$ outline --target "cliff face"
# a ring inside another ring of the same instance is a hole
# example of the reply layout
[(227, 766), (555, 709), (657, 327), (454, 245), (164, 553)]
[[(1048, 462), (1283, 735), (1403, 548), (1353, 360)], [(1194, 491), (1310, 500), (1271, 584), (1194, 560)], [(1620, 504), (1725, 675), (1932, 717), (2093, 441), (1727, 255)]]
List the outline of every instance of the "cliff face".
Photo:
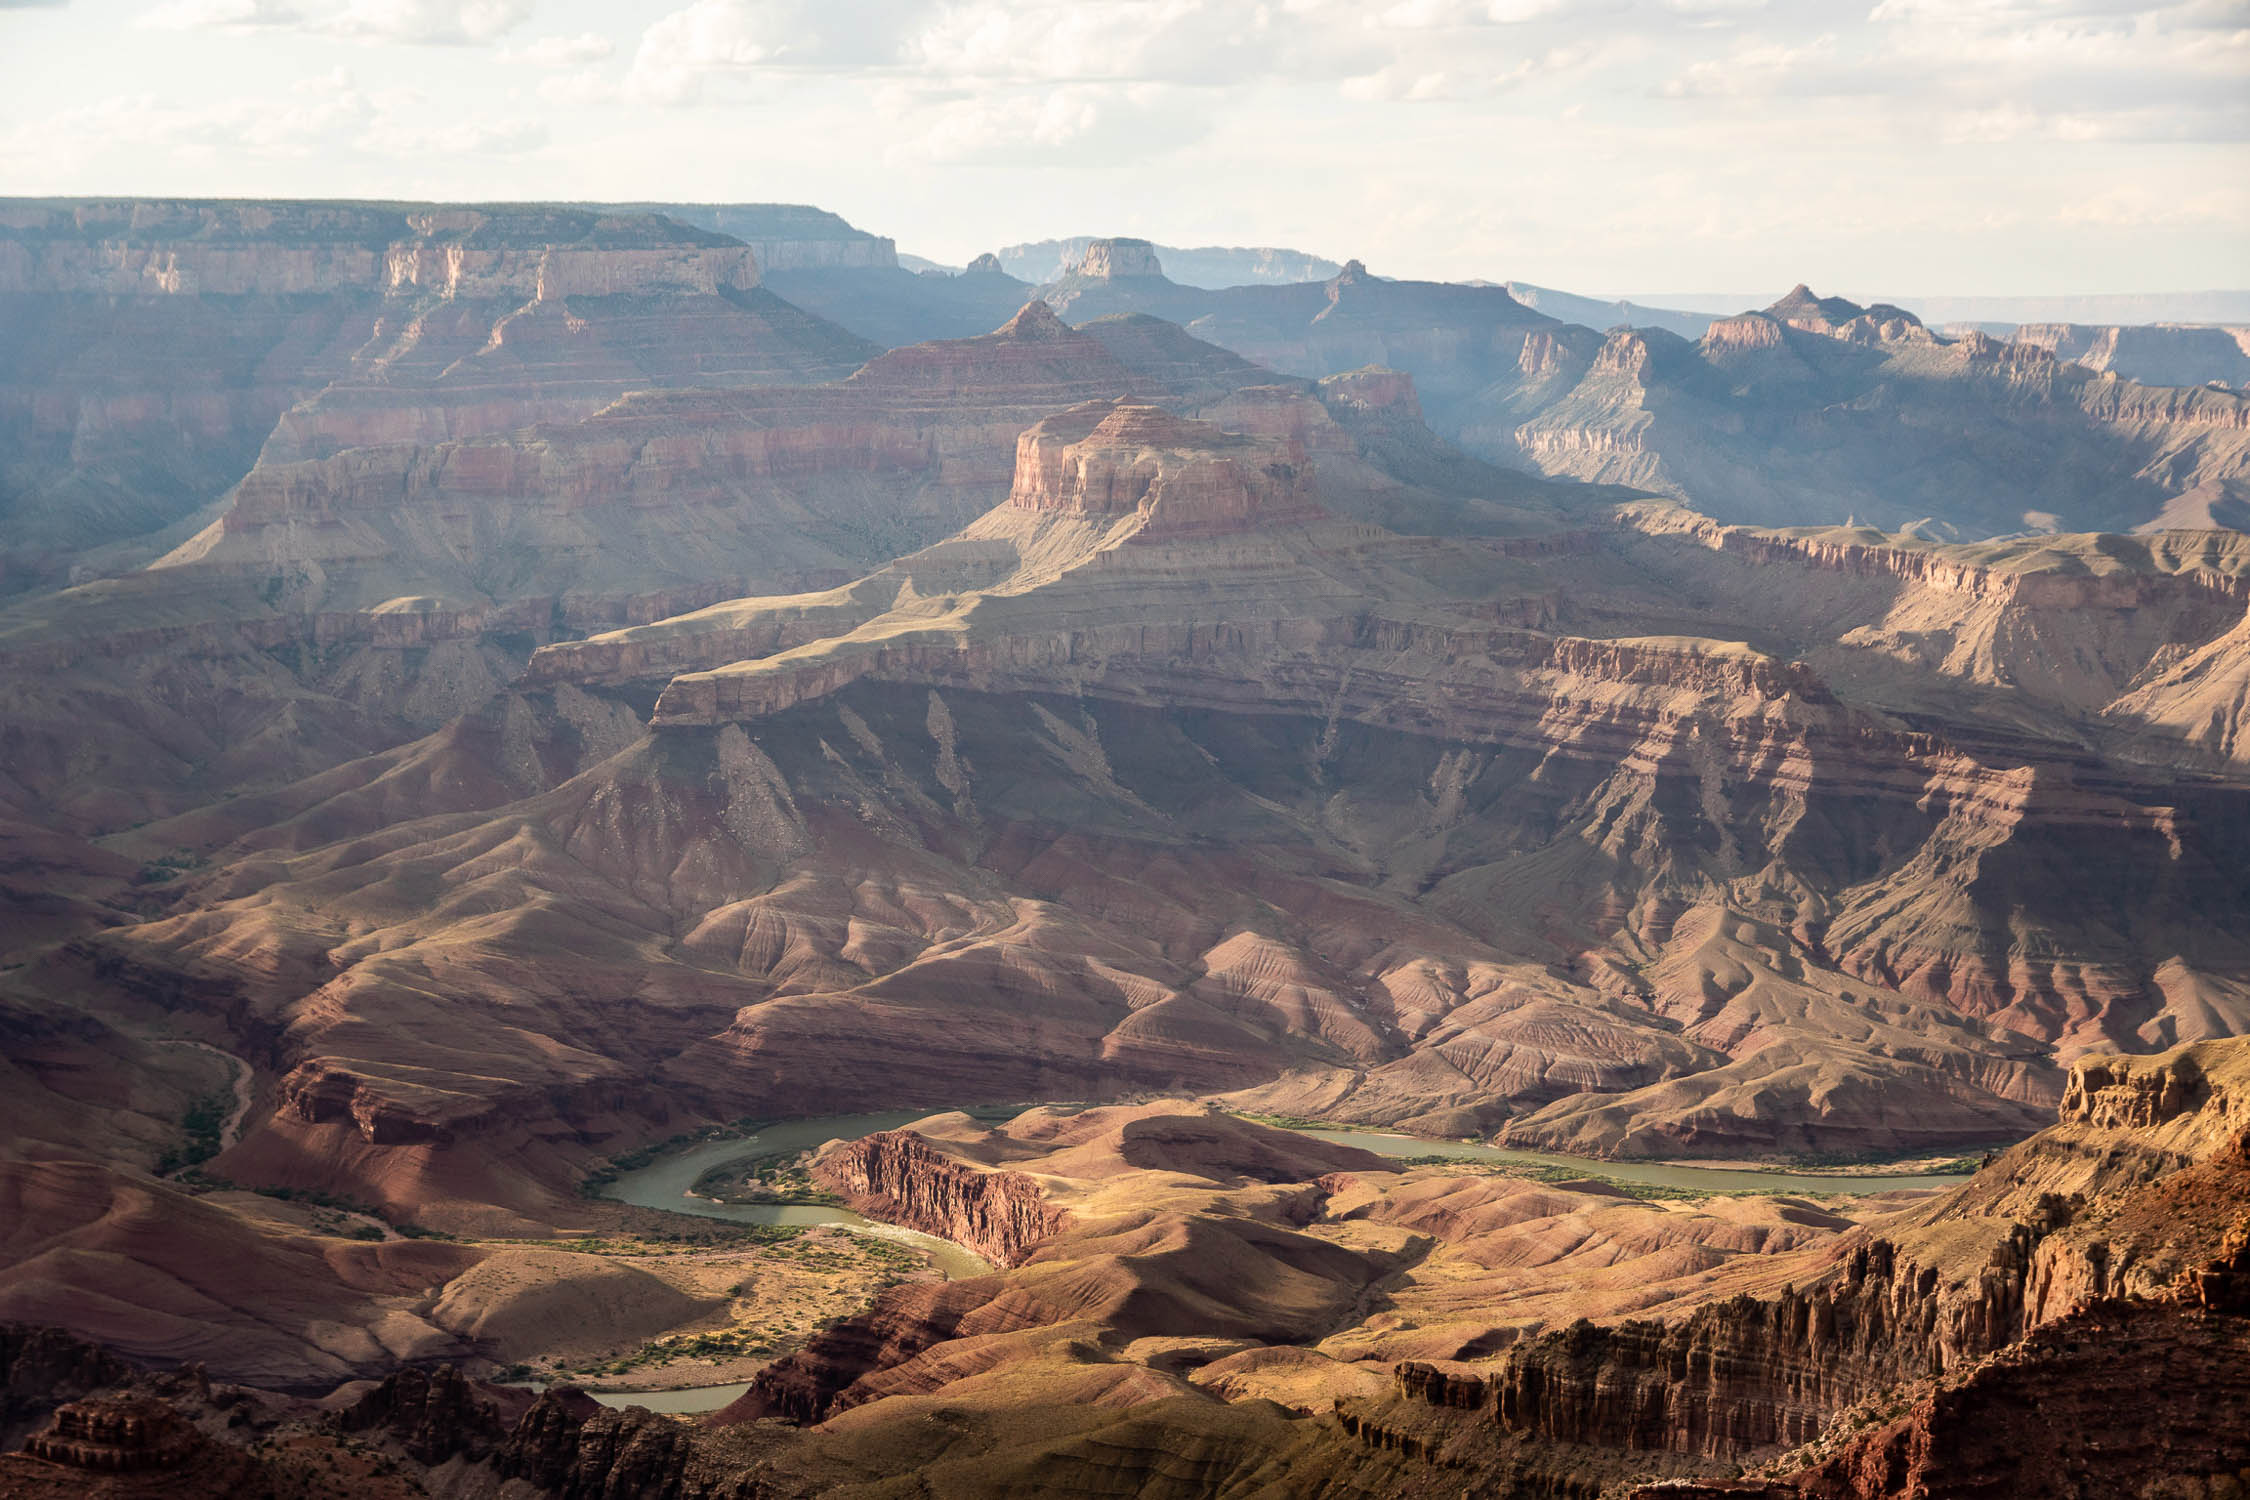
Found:
[[(2206, 1289), (2221, 1284), (2233, 1293), (2250, 1249), (2250, 1218), (2231, 1235), (2221, 1260), (2153, 1298), (2091, 1298), (1928, 1391), (1885, 1403), (1897, 1416), (1851, 1432), (1831, 1432), (1776, 1466), (1771, 1480), (1644, 1486), (1632, 1500), (1884, 1500), (1931, 1494), (2002, 1500), (2031, 1491), (2062, 1495), (2223, 1494), (2250, 1465), (2250, 1322), (2250, 1303), (2212, 1297)], [(2119, 1400), (2123, 1391), (2145, 1392), (2156, 1399)]]
[(2012, 342), (2046, 349), (2057, 357), (2148, 385), (2186, 387), (2212, 384), (2239, 389), (2250, 383), (2250, 329), (2174, 324), (2111, 326), (2073, 324), (2030, 324), (2017, 327), (2007, 337)]
[[(1783, 524), (1856, 518), (1892, 527), (1929, 516), (1972, 537), (2048, 527), (2127, 530), (2155, 520), (2183, 493), (2239, 481), (2246, 460), (2243, 399), (2226, 391), (2142, 385), (2060, 361), (2045, 349), (1970, 332), (1945, 342), (1900, 310), (1818, 298), (1801, 288), (1775, 308), (1716, 321), (1696, 345), (1654, 330), (1614, 331), (1580, 379), (1536, 388), (1552, 361), (1525, 356), (1522, 371), (1490, 386), (1447, 417), (1475, 452), (1526, 459), (1544, 473), (1639, 486), (1681, 497), (1722, 521)], [(1988, 475), (1969, 491), (1891, 462), (1902, 429), (1951, 472)], [(2029, 462), (2012, 432), (2041, 451)], [(1819, 510), (1806, 512), (1807, 494), (1822, 495)]]
[(1740, 1298), (1701, 1309), (1678, 1323), (1579, 1324), (1509, 1350), (1495, 1373), (1456, 1377), (1429, 1366), (1405, 1365), (1398, 1371), (1399, 1393), (1409, 1399), (1477, 1413), (1511, 1431), (1556, 1443), (1725, 1458), (1798, 1446), (1823, 1432), (1835, 1413), (1873, 1394), (1930, 1377), (2014, 1339), (2020, 1330), (2024, 1261), (2019, 1252), (1992, 1269), (1969, 1300), (1941, 1301), (1936, 1269), (1898, 1263), (1894, 1246), (1879, 1240), (1855, 1250), (1835, 1283), (1768, 1301)]
[(649, 212), (688, 225), (733, 237), (750, 246), (763, 272), (848, 269), (894, 269), (898, 264), (893, 240), (854, 228), (839, 216), (805, 204), (657, 204), (611, 205), (610, 213)]
[[(2088, 1059), (2074, 1068), (2056, 1126), (1990, 1164), (1970, 1184), (1893, 1228), (1901, 1241), (1848, 1235), (1834, 1261), (1806, 1289), (1712, 1303), (1669, 1323), (1580, 1324), (1509, 1348), (1489, 1371), (1401, 1366), (1400, 1399), (1461, 1412), (1539, 1441), (1741, 1459), (1819, 1444), (1823, 1462), (1775, 1486), (1772, 1493), (1835, 1496), (2007, 1493), (2000, 1454), (2039, 1464), (2099, 1452), (2109, 1474), (2231, 1472), (2246, 1441), (2221, 1413), (2245, 1410), (2242, 1378), (2217, 1372), (2250, 1346), (2250, 1325), (2233, 1313), (2250, 1247), (2250, 1104), (2241, 1093), (2250, 1049), (2238, 1043), (2183, 1050), (2158, 1059)], [(2080, 1363), (2113, 1338), (2124, 1363), (2213, 1370), (2212, 1386), (2181, 1385), (2184, 1401), (2135, 1436), (2089, 1401), (2085, 1430), (2045, 1420), (2023, 1429), (2009, 1418), (2041, 1389), (2067, 1405), (2083, 1390), (2117, 1390)], [(1939, 1389), (1897, 1425), (1853, 1440), (1832, 1436), (1839, 1414), (1934, 1381)], [(1767, 1494), (1755, 1485), (1648, 1489), (1644, 1495)]]
[[(887, 353), (839, 384), (722, 392), (705, 389), (638, 393), (591, 417), (520, 433), (439, 441), (470, 409), (445, 399), (365, 405), (340, 386), (287, 421), (220, 521), (162, 561), (167, 570), (298, 570), (309, 586), (283, 597), (361, 610), (417, 594), (463, 605), (500, 596), (641, 595), (696, 577), (811, 584), (836, 582), (885, 557), (929, 542), (969, 520), (1006, 484), (1018, 434), (1048, 413), (1092, 397), (1163, 388), (1167, 370), (1145, 377), (1038, 306), (990, 336)], [(553, 398), (558, 415), (570, 415), (602, 381), (572, 377), (553, 387), (504, 383), (498, 398), (516, 405)], [(463, 561), (463, 550), (515, 559), (507, 569)], [(317, 452), (356, 443), (319, 461), (280, 462), (286, 451)], [(448, 388), (472, 394), (456, 366)], [(415, 439), (363, 445), (372, 436)]]
[(1088, 245), (1075, 274), (1089, 278), (1108, 279), (1163, 276), (1163, 269), (1152, 245), (1144, 240), (1125, 238), (1095, 239)]
[(420, 291), (447, 297), (505, 295), (519, 300), (747, 289), (758, 285), (757, 263), (749, 247), (649, 215), (621, 216), (560, 208), (480, 209), (451, 206), (76, 200), (64, 203), (17, 202), (0, 209), (0, 293), (251, 296)]
[(0, 215), (0, 427), (11, 449), (0, 478), (12, 523), (0, 556), (0, 590), (119, 573), (181, 541), (161, 533), (221, 496), (250, 469), (378, 443), (432, 443), (589, 414), (633, 389), (683, 385), (730, 386), (839, 379), (877, 351), (763, 292), (753, 251), (725, 237), (652, 217), (559, 209), (83, 200), (58, 204), (12, 202)]
[(103, 1347), (72, 1337), (54, 1326), (0, 1322), (0, 1450), (14, 1447), (32, 1426), (44, 1421), (55, 1405), (125, 1381), (132, 1374), (130, 1365)]
[(812, 1169), (817, 1180), (843, 1194), (851, 1205), (868, 1216), (953, 1240), (1002, 1267), (1015, 1265), (1065, 1226), (1067, 1216), (1043, 1200), (1036, 1182), (1019, 1172), (979, 1172), (939, 1154), (910, 1132), (891, 1131), (860, 1138), (821, 1155)]
[(1154, 405), (1106, 404), (1078, 408), (1034, 426), (1018, 440), (1010, 504), (1025, 509), (1104, 517), (1143, 512), (1147, 520), (1139, 535), (1151, 539), (1181, 535), (1221, 535), (1257, 524), (1286, 524), (1322, 515), (1313, 493), (1311, 465), (1302, 446), (1290, 438), (1267, 445), (1180, 418)]

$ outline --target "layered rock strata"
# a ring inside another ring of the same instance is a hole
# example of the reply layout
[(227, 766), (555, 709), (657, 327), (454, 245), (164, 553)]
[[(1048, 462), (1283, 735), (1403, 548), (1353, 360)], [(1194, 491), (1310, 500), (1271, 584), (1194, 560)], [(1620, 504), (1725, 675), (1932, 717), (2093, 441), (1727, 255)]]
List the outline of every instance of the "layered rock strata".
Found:
[[(1067, 1221), (1018, 1266), (974, 1281), (897, 1289), (760, 1375), (751, 1394), (707, 1424), (601, 1407), (567, 1386), (537, 1396), (413, 1368), (314, 1405), (182, 1378), (126, 1377), (89, 1407), (65, 1408), (30, 1456), (0, 1459), (0, 1496), (47, 1499), (59, 1473), (104, 1496), (124, 1463), (194, 1449), (186, 1465), (142, 1471), (189, 1495), (228, 1462), (235, 1494), (316, 1471), (377, 1494), (384, 1476), (559, 1497), (628, 1492), (661, 1500), (763, 1500), (903, 1485), (1003, 1495), (1064, 1483), (1128, 1494), (1396, 1496), (1427, 1500), (1482, 1488), (1560, 1497), (1597, 1485), (1642, 1500), (1872, 1500), (1926, 1493), (2007, 1496), (2029, 1479), (2060, 1495), (2223, 1494), (2245, 1464), (2250, 1243), (2249, 1049), (2238, 1042), (2081, 1067), (2062, 1120), (1951, 1192), (1914, 1199), (1711, 1199), (1675, 1206), (1637, 1202), (1597, 1183), (1546, 1184), (1398, 1163), (1181, 1105), (1030, 1113), (998, 1128), (950, 1114), (850, 1145), (935, 1187), (959, 1175), (1029, 1179)], [(2058, 1251), (2143, 1272), (2057, 1307), (2039, 1304), (2037, 1263)], [(1478, 1325), (1483, 1329), (1448, 1357), (1403, 1353)], [(2163, 1402), (2118, 1402), (2118, 1373)]]
[(1001, 1267), (1015, 1265), (1065, 1226), (1065, 1215), (1044, 1201), (1035, 1182), (1021, 1173), (1007, 1171), (979, 1172), (941, 1156), (910, 1132), (879, 1132), (822, 1153), (813, 1164), (814, 1179), (844, 1195), (852, 1206), (869, 1216), (955, 1241)]
[[(1556, 1444), (1745, 1458), (1804, 1448), (1861, 1404), (1940, 1382), (1940, 1392), (1897, 1428), (1865, 1438), (1773, 1492), (1852, 1496), (1915, 1493), (1906, 1476), (1974, 1472), (1976, 1452), (2000, 1442), (1968, 1439), (1960, 1421), (1968, 1410), (2007, 1410), (2026, 1376), (2067, 1392), (2069, 1352), (2110, 1324), (2133, 1358), (2162, 1362), (2171, 1346), (2185, 1366), (2219, 1368), (2250, 1342), (2250, 1325), (2228, 1314), (2247, 1237), (2240, 1193), (2250, 1186), (2250, 1099), (2242, 1066), (2250, 1051), (2239, 1041), (2148, 1059), (2088, 1059), (2074, 1069), (2056, 1127), (1988, 1165), (1968, 1187), (1891, 1228), (1900, 1239), (1847, 1235), (1810, 1286), (1708, 1304), (1675, 1321), (1577, 1325), (1506, 1350), (1491, 1370), (1401, 1366), (1399, 1396)], [(2225, 1427), (2217, 1412), (2244, 1409), (2241, 1382), (2220, 1378), (2172, 1423), (2142, 1439), (2191, 1472), (2231, 1472), (2228, 1444), (2197, 1450)], [(1677, 1493), (1734, 1493), (1716, 1485)]]
[(227, 201), (86, 199), (49, 202), (21, 199), (0, 207), (0, 293), (247, 296), (426, 291), (448, 298), (505, 295), (519, 300), (750, 289), (758, 284), (757, 262), (748, 247), (723, 235), (695, 231), (652, 214), (620, 215), (558, 207), (485, 209), (446, 205), (266, 204)]

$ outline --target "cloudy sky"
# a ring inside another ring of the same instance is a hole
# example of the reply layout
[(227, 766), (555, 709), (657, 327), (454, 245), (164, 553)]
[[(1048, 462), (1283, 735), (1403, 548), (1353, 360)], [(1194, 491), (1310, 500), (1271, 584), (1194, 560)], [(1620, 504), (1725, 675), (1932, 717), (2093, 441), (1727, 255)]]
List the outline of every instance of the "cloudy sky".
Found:
[(1595, 293), (1776, 289), (1801, 279), (1848, 292), (2021, 294), (2250, 287), (2250, 0), (1386, 0), (138, 0), (0, 0), (0, 193), (806, 201), (826, 206), (924, 256), (956, 262), (1003, 243), (1077, 233), (1137, 234), (1169, 243), (1279, 244), (1365, 261), (1380, 274), (1521, 279)]

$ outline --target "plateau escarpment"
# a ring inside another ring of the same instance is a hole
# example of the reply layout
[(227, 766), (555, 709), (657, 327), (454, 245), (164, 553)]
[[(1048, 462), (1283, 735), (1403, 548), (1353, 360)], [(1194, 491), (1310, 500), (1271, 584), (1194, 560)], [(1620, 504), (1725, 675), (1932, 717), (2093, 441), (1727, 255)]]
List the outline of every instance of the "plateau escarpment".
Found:
[(10, 356), (0, 371), (0, 430), (11, 437), (0, 497), (11, 519), (6, 563), (15, 588), (129, 568), (167, 545), (128, 540), (186, 522), (250, 469), (254, 460), (288, 461), (373, 442), (432, 441), (587, 414), (634, 388), (688, 384), (724, 386), (837, 378), (874, 350), (760, 290), (755, 255), (740, 242), (656, 217), (563, 208), (18, 199), (0, 207), (0, 312)]
[[(1476, 452), (1517, 454), (1544, 473), (1635, 485), (1680, 496), (1723, 520), (1781, 524), (1860, 517), (1890, 528), (1929, 517), (1969, 537), (2034, 529), (2130, 529), (2158, 517), (2175, 498), (2201, 486), (2239, 483), (2246, 452), (2244, 399), (2230, 392), (2140, 385), (1974, 333), (1946, 343), (1897, 309), (1861, 309), (1801, 292), (1772, 309), (1717, 322), (1695, 343), (1655, 330), (1615, 330), (1567, 390), (1559, 384), (1530, 410), (1505, 386), (1479, 397), (1492, 415), (1462, 414), (1463, 440)], [(1894, 462), (1903, 422), (1916, 433), (1914, 463)], [(1965, 490), (1957, 476), (1973, 472), (1985, 477)]]
[(1478, 455), (1548, 475), (1669, 493), (1723, 520), (1774, 525), (1862, 520), (1893, 528), (1927, 520), (1962, 537), (2040, 530), (2226, 524), (2240, 512), (2246, 454), (2244, 396), (2159, 364), (2088, 366), (2031, 339), (2005, 343), (1977, 330), (1941, 336), (1895, 306), (1863, 307), (1799, 287), (1771, 308), (1668, 326), (1662, 319), (1603, 332), (1550, 318), (1499, 288), (1385, 280), (1353, 261), (1326, 282), (1205, 289), (1173, 283), (1135, 242), (1091, 241), (1083, 263), (1040, 290), (1073, 323), (1129, 312), (1155, 315), (1278, 371), (1315, 379), (1376, 362), (1412, 373), (1440, 431)]
[(2239, 390), (2250, 385), (2250, 328), (2170, 323), (2117, 326), (2092, 326), (2070, 322), (2020, 325), (2005, 335), (2011, 342), (2035, 346), (2096, 371), (2110, 372), (2144, 384), (2180, 387), (2215, 385)]

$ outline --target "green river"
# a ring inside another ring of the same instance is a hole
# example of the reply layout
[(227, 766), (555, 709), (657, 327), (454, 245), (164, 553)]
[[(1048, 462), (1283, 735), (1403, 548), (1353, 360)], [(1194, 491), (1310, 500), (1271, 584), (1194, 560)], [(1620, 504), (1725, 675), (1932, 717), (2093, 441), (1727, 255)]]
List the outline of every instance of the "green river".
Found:
[[(866, 1218), (846, 1208), (819, 1205), (726, 1204), (692, 1194), (692, 1186), (706, 1170), (747, 1158), (816, 1147), (826, 1142), (902, 1127), (941, 1111), (925, 1108), (779, 1122), (750, 1134), (693, 1146), (621, 1175), (604, 1189), (604, 1196), (635, 1205), (742, 1223), (793, 1225), (832, 1224), (915, 1247), (949, 1278), (979, 1275), (992, 1269), (986, 1261), (951, 1241)], [(1396, 1158), (1432, 1156), (1562, 1170), (1626, 1184), (1727, 1194), (1757, 1193), (1826, 1195), (1951, 1188), (1966, 1178), (1945, 1174), (1830, 1175), (1777, 1170), (1610, 1161), (1501, 1149), (1480, 1144), (1430, 1140), (1368, 1130), (1299, 1129), (1295, 1133)], [(748, 1387), (738, 1384), (656, 1391), (596, 1393), (596, 1399), (613, 1406), (641, 1405), (657, 1411), (700, 1412), (724, 1407)], [(1030, 1105), (973, 1112), (998, 1123)]]

